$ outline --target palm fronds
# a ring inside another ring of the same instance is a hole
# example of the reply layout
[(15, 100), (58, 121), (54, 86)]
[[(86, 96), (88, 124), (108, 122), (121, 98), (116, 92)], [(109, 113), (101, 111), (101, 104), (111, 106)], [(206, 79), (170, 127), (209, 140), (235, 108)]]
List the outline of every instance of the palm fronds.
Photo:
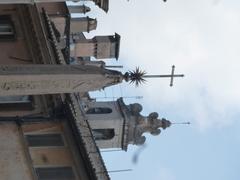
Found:
[(139, 67), (136, 67), (136, 69), (132, 71), (128, 71), (128, 72), (124, 74), (124, 77), (127, 82), (130, 81), (130, 83), (135, 83), (136, 86), (138, 86), (146, 81), (144, 78), (144, 77), (146, 74), (146, 72), (144, 71), (139, 69)]

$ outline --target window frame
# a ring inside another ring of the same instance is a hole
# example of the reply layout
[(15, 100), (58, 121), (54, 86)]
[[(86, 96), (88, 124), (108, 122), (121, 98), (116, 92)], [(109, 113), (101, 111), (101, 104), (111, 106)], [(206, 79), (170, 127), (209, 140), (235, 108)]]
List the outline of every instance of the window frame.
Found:
[(34, 110), (34, 100), (33, 96), (28, 96), (28, 100), (26, 101), (18, 101), (12, 100), (11, 102), (11, 100), (4, 102), (5, 101), (1, 101), (1, 96), (0, 99), (0, 112), (5, 111), (30, 111)]
[[(107, 114), (110, 114), (114, 111), (110, 108), (108, 107), (93, 107), (89, 108), (86, 112), (86, 114), (91, 115)], [(96, 110), (101, 110), (99, 111)]]
[[(43, 169), (41, 170), (46, 169), (58, 169), (56, 168), (60, 169), (60, 172), (64, 171), (63, 170), (63, 168), (70, 168), (72, 171), (73, 179), (69, 179), (72, 180), (78, 180), (78, 177), (75, 170), (74, 166), (35, 166), (34, 169), (36, 176), (37, 180), (51, 180), (49, 179), (40, 179), (38, 169)], [(56, 180), (58, 180), (59, 177), (55, 177), (57, 178)], [(58, 173), (54, 173), (57, 175), (58, 175)], [(50, 178), (52, 178), (51, 176)], [(54, 180), (56, 179), (52, 179)], [(65, 180), (64, 178), (63, 180)]]
[[(92, 132), (95, 140), (98, 141), (105, 141), (114, 139), (115, 135), (116, 137), (115, 129), (113, 128), (106, 128), (104, 129), (92, 129)], [(111, 131), (109, 133), (111, 136), (104, 138), (99, 138), (96, 136), (94, 136), (94, 132), (98, 133), (102, 133), (103, 135), (107, 135), (108, 132), (106, 131)]]
[(16, 32), (14, 24), (12, 20), (11, 15), (0, 15), (0, 28), (1, 30), (1, 25), (5, 26), (3, 25), (6, 25), (10, 27), (8, 28), (12, 30), (10, 34), (1, 34), (1, 31), (0, 34), (0, 42), (3, 41), (12, 41), (16, 39)]
[[(68, 146), (65, 138), (63, 134), (64, 133), (58, 132), (54, 132), (50, 133), (24, 133), (24, 137), (26, 142), (27, 147), (30, 149), (34, 149), (37, 148), (35, 149), (44, 148), (67, 148)], [(40, 136), (42, 135), (58, 135), (60, 136), (63, 143), (63, 145), (50, 145), (34, 146), (30, 146), (30, 145), (28, 141), (27, 136)]]

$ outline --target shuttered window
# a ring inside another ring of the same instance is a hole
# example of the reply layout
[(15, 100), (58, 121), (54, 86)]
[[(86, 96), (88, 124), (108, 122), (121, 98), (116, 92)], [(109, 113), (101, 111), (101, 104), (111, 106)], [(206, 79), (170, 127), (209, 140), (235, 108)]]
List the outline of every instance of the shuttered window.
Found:
[(3, 40), (11, 40), (15, 39), (15, 33), (13, 23), (11, 19), (11, 16), (9, 15), (0, 15), (0, 41)]
[(63, 138), (61, 134), (38, 134), (36, 135), (26, 135), (26, 139), (29, 147), (45, 147), (43, 146), (50, 147), (52, 146), (57, 147), (64, 146), (64, 142)]
[(33, 97), (31, 96), (0, 96), (0, 111), (12, 111), (23, 110), (21, 111), (28, 110), (32, 110), (34, 109), (33, 102)]
[(73, 171), (72, 167), (48, 167), (50, 168), (45, 167), (43, 168), (35, 168), (36, 173), (38, 178), (38, 180), (74, 180), (76, 179)]

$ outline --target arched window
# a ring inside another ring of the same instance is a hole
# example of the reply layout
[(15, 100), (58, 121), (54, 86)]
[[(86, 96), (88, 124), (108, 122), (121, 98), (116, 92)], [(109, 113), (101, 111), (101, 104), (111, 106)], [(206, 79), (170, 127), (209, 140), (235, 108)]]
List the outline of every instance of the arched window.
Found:
[(95, 108), (91, 108), (87, 110), (86, 114), (107, 114), (112, 113), (112, 109), (111, 108), (107, 108), (103, 107), (105, 108), (99, 107), (93, 107)]
[(96, 140), (108, 140), (112, 139), (115, 135), (114, 129), (93, 129), (93, 131), (92, 129), (93, 135), (95, 139)]

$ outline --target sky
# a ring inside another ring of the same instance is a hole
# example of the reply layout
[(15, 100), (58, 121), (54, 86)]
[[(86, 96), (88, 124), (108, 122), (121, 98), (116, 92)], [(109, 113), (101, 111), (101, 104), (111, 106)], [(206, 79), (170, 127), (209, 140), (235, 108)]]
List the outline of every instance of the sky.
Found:
[[(221, 180), (240, 180), (240, 174), (240, 95), (240, 85), (239, 81), (240, 73), (240, 0), (169, 0), (165, 3), (160, 0), (132, 0), (128, 1), (122, 0), (110, 0), (110, 8), (107, 14), (91, 3), (84, 3), (91, 6), (92, 11), (86, 15), (98, 19), (97, 30), (85, 35), (90, 38), (96, 35), (112, 35), (116, 32), (121, 35), (120, 57), (118, 61), (112, 60), (104, 61), (109, 65), (124, 65), (123, 71), (132, 70), (137, 66), (151, 74), (170, 74), (172, 65), (176, 66), (175, 73), (185, 73), (185, 78), (175, 78), (173, 87), (169, 87), (169, 79), (150, 79), (144, 84), (137, 88), (126, 83), (109, 88), (101, 92), (93, 93), (92, 96), (102, 97), (123, 96), (143, 96), (143, 99), (125, 98), (126, 104), (137, 102), (143, 105), (143, 115), (147, 115), (151, 112), (157, 111), (160, 116), (175, 122), (191, 121), (191, 126), (176, 125), (165, 130), (158, 136), (147, 135), (146, 146), (139, 151), (139, 147), (129, 145), (129, 152), (102, 152), (108, 170), (133, 169), (129, 172), (109, 173), (113, 180), (131, 179), (146, 180)], [(141, 152), (137, 164), (133, 163), (132, 158), (137, 151)]]

